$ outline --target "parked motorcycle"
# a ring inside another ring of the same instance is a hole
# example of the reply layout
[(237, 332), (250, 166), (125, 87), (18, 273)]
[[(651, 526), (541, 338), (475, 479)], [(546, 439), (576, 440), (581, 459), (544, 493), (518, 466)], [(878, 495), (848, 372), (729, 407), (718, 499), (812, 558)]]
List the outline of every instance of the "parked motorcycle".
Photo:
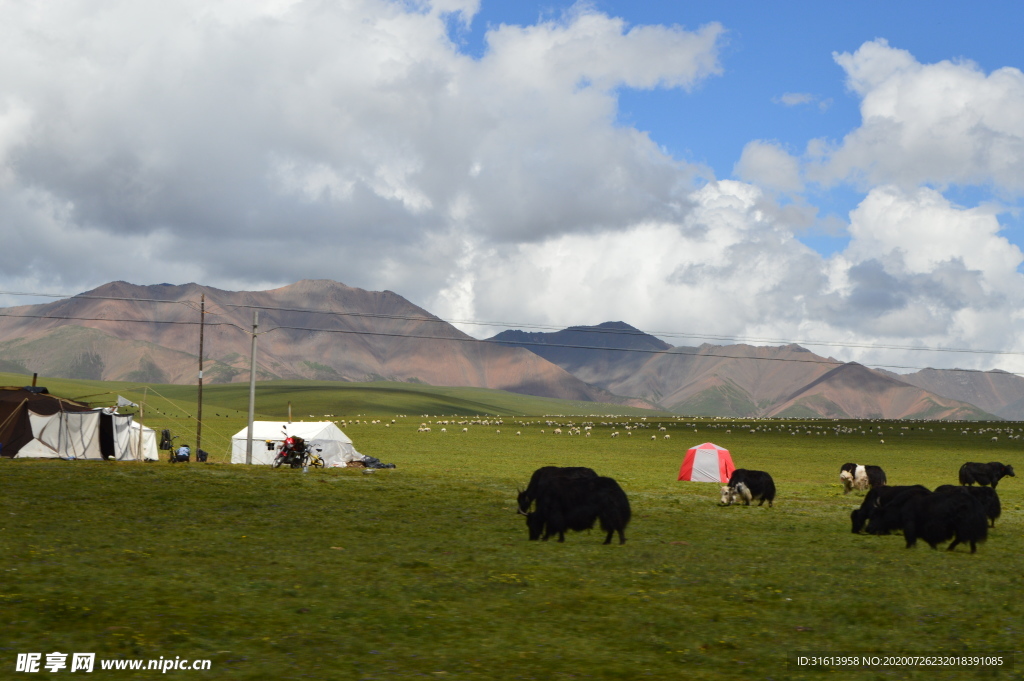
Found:
[(276, 468), (286, 465), (295, 468), (310, 466), (319, 467), (324, 467), (323, 458), (319, 456), (320, 448), (314, 451), (312, 447), (308, 446), (304, 439), (298, 436), (287, 436), (287, 430), (283, 431), (286, 436), (282, 448), (275, 457), (272, 466)]

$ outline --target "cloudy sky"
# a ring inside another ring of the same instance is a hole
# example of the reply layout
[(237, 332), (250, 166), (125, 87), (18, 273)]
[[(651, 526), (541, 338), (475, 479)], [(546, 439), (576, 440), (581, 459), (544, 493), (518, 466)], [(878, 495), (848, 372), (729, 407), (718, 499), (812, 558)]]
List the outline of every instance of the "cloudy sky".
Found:
[[(0, 291), (76, 293), (116, 279), (142, 284), (198, 282), (232, 290), (272, 288), (306, 278), (327, 278), (370, 290), (390, 289), (446, 319), (562, 326), (623, 320), (678, 345), (746, 339), (757, 343), (802, 342), (816, 352), (875, 365), (1024, 369), (1024, 253), (1024, 76), (1018, 31), (1024, 10), (1018, 2), (801, 2), (442, 0), (54, 0), (44, 3), (0, 1)], [(41, 301), (0, 293), (0, 306)], [(463, 324), (475, 336), (501, 329)]]

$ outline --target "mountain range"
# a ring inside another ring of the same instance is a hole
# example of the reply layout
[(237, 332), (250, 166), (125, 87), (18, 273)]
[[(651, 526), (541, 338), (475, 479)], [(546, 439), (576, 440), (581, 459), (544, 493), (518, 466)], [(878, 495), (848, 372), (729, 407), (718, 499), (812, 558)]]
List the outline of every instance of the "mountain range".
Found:
[(282, 288), (253, 292), (231, 292), (195, 284), (139, 286), (115, 281), (91, 291), (51, 303), (0, 309), (0, 371), (39, 374), (57, 377), (161, 383), (189, 383), (197, 380), (201, 316), (202, 320), (204, 383), (248, 381), (253, 310), (259, 310), (257, 365), (258, 379), (310, 379), (336, 381), (384, 380), (490, 388), (548, 397), (651, 407), (687, 415), (953, 419), (1024, 418), (1024, 379), (1004, 372), (969, 372), (931, 369), (903, 376), (817, 355), (795, 344), (772, 347), (741, 345), (672, 346), (623, 322), (573, 327), (551, 333), (508, 330), (486, 340), (477, 340), (391, 291), (368, 291), (325, 280), (305, 280)]

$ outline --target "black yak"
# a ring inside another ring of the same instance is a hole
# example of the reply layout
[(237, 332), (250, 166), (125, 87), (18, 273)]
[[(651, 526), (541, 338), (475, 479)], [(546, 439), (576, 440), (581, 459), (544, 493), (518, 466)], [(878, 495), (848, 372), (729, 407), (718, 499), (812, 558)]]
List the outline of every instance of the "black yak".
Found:
[(995, 520), (1001, 515), (1001, 503), (997, 493), (994, 488), (988, 487), (975, 487), (971, 486), (961, 487), (954, 485), (943, 485), (935, 489), (936, 492), (963, 489), (969, 493), (980, 502), (989, 521), (989, 526), (994, 527)]
[(924, 539), (934, 550), (938, 543), (953, 539), (947, 549), (951, 551), (960, 543), (970, 543), (972, 555), (976, 550), (976, 544), (986, 540), (988, 527), (985, 511), (981, 504), (974, 496), (963, 489), (955, 489), (947, 491), (935, 492), (927, 495), (915, 498), (903, 507), (903, 530), (907, 548), (914, 547), (918, 538)]
[(624, 531), (631, 518), (631, 510), (626, 494), (614, 479), (606, 477), (553, 477), (537, 485), (536, 510), (525, 515), (531, 541), (542, 537), (545, 541), (556, 533), (562, 543), (567, 530), (581, 531), (591, 529), (597, 521), (606, 535), (605, 544), (610, 544), (613, 534), (618, 533), (621, 545), (625, 543)]
[(839, 477), (844, 487), (844, 494), (848, 494), (853, 489), (863, 490), (869, 488), (873, 489), (887, 485), (887, 478), (882, 468), (874, 465), (860, 465), (853, 463), (846, 463), (841, 466)]
[(749, 505), (752, 500), (758, 499), (761, 506), (767, 500), (769, 507), (772, 507), (776, 492), (775, 483), (768, 472), (744, 469), (737, 469), (732, 472), (728, 485), (722, 488), (722, 496), (721, 503), (729, 505), (741, 499), (745, 505)]
[(538, 489), (550, 480), (557, 479), (597, 478), (597, 474), (593, 469), (586, 467), (566, 467), (546, 466), (538, 469), (532, 474), (531, 479), (526, 489), (519, 492), (517, 499), (519, 513), (525, 515), (529, 512), (530, 508), (537, 497)]
[(851, 512), (852, 531), (857, 534), (864, 528), (869, 534), (884, 535), (903, 528), (902, 508), (911, 500), (931, 493), (926, 487), (919, 485), (912, 486), (888, 486), (876, 488), (869, 491), (860, 508)]
[(969, 462), (962, 465), (959, 471), (959, 483), (966, 486), (976, 484), (986, 486), (990, 486), (994, 489), (1002, 478), (1006, 476), (1016, 477), (1011, 465), (1005, 465), (999, 462), (979, 463)]

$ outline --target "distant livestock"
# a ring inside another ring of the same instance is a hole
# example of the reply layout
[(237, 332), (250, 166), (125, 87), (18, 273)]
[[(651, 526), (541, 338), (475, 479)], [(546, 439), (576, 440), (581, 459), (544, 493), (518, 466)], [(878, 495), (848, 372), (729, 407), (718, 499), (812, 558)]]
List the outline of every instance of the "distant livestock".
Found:
[(881, 467), (872, 465), (860, 465), (853, 463), (846, 463), (841, 466), (839, 477), (844, 487), (844, 494), (849, 494), (852, 489), (862, 490), (884, 486), (887, 482), (886, 476)]
[(526, 519), (530, 540), (547, 539), (557, 533), (559, 542), (563, 542), (567, 530), (581, 531), (592, 529), (596, 521), (607, 535), (603, 544), (609, 544), (614, 534), (618, 533), (621, 545), (625, 543), (624, 531), (631, 518), (631, 510), (626, 494), (614, 479), (606, 477), (563, 478), (555, 477), (539, 485), (536, 501), (536, 510), (527, 514)]
[(531, 479), (525, 490), (519, 491), (517, 499), (519, 513), (525, 515), (529, 512), (531, 507), (538, 497), (539, 491), (543, 486), (551, 484), (553, 480), (584, 478), (597, 478), (597, 474), (593, 469), (586, 467), (566, 467), (546, 466), (538, 469), (532, 474)]
[(749, 506), (752, 500), (759, 500), (759, 506), (763, 505), (766, 500), (772, 508), (776, 492), (775, 483), (768, 472), (744, 469), (735, 469), (727, 485), (721, 488), (721, 503), (726, 506), (742, 500), (744, 504)]
[(936, 492), (963, 489), (972, 495), (982, 506), (989, 521), (989, 526), (994, 528), (995, 521), (1001, 514), (1001, 503), (997, 493), (994, 488), (988, 487), (975, 487), (971, 486), (963, 487), (959, 487), (955, 485), (943, 485), (935, 489)]
[(946, 491), (938, 491), (917, 498), (907, 504), (903, 512), (903, 530), (907, 549), (914, 547), (918, 538), (922, 539), (934, 549), (942, 542), (953, 540), (946, 549), (952, 552), (959, 543), (969, 543), (972, 554), (976, 552), (976, 544), (986, 540), (988, 527), (985, 511), (980, 502), (965, 489), (954, 489)]
[(984, 486), (991, 486), (994, 490), (1003, 476), (1016, 477), (1011, 465), (1005, 465), (999, 462), (979, 463), (968, 462), (962, 465), (959, 471), (959, 481), (961, 485), (971, 485), (976, 484)]
[(920, 485), (912, 486), (885, 486), (872, 489), (866, 495), (860, 507), (851, 513), (852, 532), (856, 534), (866, 529), (869, 534), (883, 535), (902, 528), (902, 509), (905, 504), (916, 497), (932, 493), (929, 489)]

